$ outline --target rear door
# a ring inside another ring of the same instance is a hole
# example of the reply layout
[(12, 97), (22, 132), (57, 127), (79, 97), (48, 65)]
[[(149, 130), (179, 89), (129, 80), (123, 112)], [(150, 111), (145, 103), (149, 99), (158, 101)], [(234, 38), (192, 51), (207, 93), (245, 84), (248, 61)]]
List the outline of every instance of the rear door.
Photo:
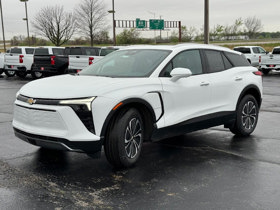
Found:
[(244, 57), (241, 63), (239, 60), (241, 56), (237, 54), (213, 50), (204, 50), (205, 57), (207, 64), (207, 77), (210, 84), (209, 86), (211, 90), (211, 113), (218, 113), (222, 114), (223, 112), (234, 111), (235, 109), (237, 100), (240, 94), (244, 87), (244, 82), (246, 81), (246, 77), (247, 71), (242, 71), (239, 66), (250, 66)]

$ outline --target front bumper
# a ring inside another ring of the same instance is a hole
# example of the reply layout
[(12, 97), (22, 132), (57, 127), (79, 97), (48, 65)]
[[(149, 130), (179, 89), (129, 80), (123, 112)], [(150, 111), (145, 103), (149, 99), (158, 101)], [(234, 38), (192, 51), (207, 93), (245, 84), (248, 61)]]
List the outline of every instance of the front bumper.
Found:
[(14, 132), (16, 137), (33, 145), (51, 149), (54, 149), (68, 151), (83, 152), (91, 154), (94, 153), (101, 151), (102, 145), (102, 141), (70, 141), (66, 139), (39, 135), (30, 134), (15, 128), (14, 127)]
[(14, 107), (14, 113), (13, 124), (15, 135), (21, 139), (34, 145), (48, 148), (72, 151), (76, 151), (90, 153), (94, 153), (101, 150), (102, 144), (101, 138), (88, 130), (72, 108), (65, 106), (61, 106), (28, 104), (18, 100), (16, 100)]

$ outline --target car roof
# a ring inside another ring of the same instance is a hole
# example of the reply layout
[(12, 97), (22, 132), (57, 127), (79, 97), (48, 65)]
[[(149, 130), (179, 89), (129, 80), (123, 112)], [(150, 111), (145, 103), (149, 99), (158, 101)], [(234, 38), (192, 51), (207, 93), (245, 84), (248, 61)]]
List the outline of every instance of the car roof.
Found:
[(231, 49), (215, 45), (207, 44), (188, 43), (183, 43), (185, 44), (169, 45), (134, 45), (128, 46), (123, 49), (119, 49), (121, 50), (134, 49), (154, 49), (165, 50), (178, 51), (192, 49), (207, 49), (214, 50), (225, 51), (237, 54), (241, 54), (240, 53), (232, 50)]

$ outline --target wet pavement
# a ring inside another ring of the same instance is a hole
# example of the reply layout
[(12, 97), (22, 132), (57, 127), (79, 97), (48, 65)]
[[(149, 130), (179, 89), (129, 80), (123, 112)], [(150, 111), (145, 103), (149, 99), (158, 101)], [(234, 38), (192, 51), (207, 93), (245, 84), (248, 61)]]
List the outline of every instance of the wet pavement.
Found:
[(230, 209), (280, 209), (280, 131), (279, 127), (280, 111), (280, 73), (275, 73), (264, 77), (264, 96), (257, 128), (249, 138), (237, 138), (221, 126), (187, 134), (179, 137), (167, 139), (157, 143), (145, 143), (141, 157), (137, 165), (129, 170), (115, 171), (108, 163), (103, 152), (100, 159), (93, 159), (84, 154), (77, 153), (48, 151), (28, 144), (16, 138), (13, 133), (11, 123), (13, 112), (12, 106), (16, 93), (21, 86), (29, 82), (31, 78), (24, 79), (0, 77), (0, 201), (0, 209), (109, 209)]

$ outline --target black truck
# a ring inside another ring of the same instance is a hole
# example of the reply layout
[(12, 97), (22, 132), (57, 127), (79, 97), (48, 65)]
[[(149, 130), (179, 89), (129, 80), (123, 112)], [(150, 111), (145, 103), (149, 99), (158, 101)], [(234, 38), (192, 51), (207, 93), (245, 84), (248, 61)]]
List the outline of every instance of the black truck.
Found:
[(40, 78), (44, 76), (55, 75), (63, 74), (67, 73), (68, 65), (68, 56), (65, 52), (65, 48), (63, 47), (40, 47), (35, 49), (34, 54), (34, 61), (31, 70), (31, 74), (33, 78)]

